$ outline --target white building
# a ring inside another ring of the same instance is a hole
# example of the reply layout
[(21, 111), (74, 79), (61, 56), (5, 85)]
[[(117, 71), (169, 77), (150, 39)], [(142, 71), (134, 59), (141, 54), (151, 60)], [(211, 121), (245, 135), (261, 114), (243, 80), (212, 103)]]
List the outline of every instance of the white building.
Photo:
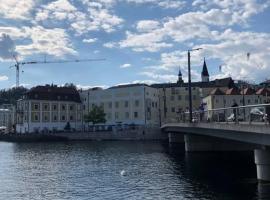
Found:
[(13, 105), (9, 104), (5, 104), (0, 106), (0, 127), (4, 128), (6, 132), (11, 132), (15, 123), (15, 107)]
[(17, 118), (16, 131), (19, 133), (44, 132), (53, 131), (62, 131), (70, 127), (70, 129), (75, 130), (81, 130), (82, 126), (82, 115), (81, 102), (80, 97), (78, 92), (75, 88), (67, 87), (58, 87), (54, 85), (47, 85), (45, 86), (38, 86), (33, 88), (24, 95), (22, 99), (17, 102)]
[[(254, 90), (250, 88), (245, 88), (245, 89), (241, 91), (237, 88), (235, 87), (230, 89), (229, 89), (225, 92), (218, 88), (216, 88), (206, 97), (203, 100), (206, 106), (206, 110), (231, 107), (235, 104), (239, 106), (250, 105), (263, 104), (269, 102), (270, 102), (270, 93), (267, 89), (263, 88), (262, 88), (257, 91)], [(213, 113), (209, 113), (211, 118), (212, 117), (217, 118), (217, 114), (219, 113), (219, 117), (221, 118), (228, 117), (233, 111), (234, 110), (230, 110), (226, 112), (224, 111), (220, 111)], [(247, 107), (246, 109), (239, 109), (239, 114), (242, 118), (244, 114), (244, 112), (247, 118), (248, 117), (250, 112), (250, 111)]]
[(106, 89), (97, 88), (93, 88), (88, 90), (81, 91), (80, 94), (83, 104), (83, 111), (84, 115), (90, 112), (93, 106), (101, 106), (106, 114), (106, 123), (103, 125), (132, 125), (130, 124), (139, 125), (148, 125), (159, 126), (160, 123), (159, 106), (158, 90), (149, 86), (145, 84), (131, 84), (125, 85), (116, 86)]

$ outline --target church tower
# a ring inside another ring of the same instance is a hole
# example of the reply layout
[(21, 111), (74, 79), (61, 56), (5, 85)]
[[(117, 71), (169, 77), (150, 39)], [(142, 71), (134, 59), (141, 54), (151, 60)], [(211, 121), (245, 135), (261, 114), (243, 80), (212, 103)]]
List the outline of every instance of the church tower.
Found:
[(183, 83), (184, 82), (182, 78), (181, 68), (179, 68), (178, 79), (177, 83)]
[(209, 82), (209, 75), (206, 63), (205, 59), (204, 57), (204, 61), (203, 68), (201, 74), (201, 81), (204, 82)]

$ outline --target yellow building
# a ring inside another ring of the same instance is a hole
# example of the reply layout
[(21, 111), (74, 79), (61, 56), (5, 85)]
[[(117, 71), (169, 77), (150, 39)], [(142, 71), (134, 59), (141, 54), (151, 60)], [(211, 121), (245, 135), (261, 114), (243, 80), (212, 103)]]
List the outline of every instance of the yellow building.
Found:
[(58, 87), (54, 85), (48, 85), (44, 86), (39, 86), (35, 87), (30, 90), (24, 95), (22, 99), (18, 100), (17, 105), (17, 120), (16, 131), (20, 133), (42, 132), (57, 131), (61, 131), (68, 127), (74, 130), (81, 130), (82, 126), (81, 99), (78, 92), (75, 88), (67, 87)]

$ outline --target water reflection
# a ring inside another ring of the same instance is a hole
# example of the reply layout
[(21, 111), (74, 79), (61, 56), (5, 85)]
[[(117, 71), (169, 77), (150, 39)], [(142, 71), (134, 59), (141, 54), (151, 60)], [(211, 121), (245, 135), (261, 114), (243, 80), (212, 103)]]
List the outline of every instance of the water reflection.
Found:
[[(0, 143), (0, 175), (1, 179), (0, 186), (0, 197), (4, 199), (269, 199), (270, 189), (268, 184), (256, 183), (256, 171), (252, 152), (238, 153), (234, 152), (220, 153), (185, 153), (183, 145), (172, 146), (155, 142), (78, 142), (72, 143), (66, 142), (64, 143), (32, 143), (18, 144)], [(121, 170), (126, 170), (126, 177), (120, 174)]]

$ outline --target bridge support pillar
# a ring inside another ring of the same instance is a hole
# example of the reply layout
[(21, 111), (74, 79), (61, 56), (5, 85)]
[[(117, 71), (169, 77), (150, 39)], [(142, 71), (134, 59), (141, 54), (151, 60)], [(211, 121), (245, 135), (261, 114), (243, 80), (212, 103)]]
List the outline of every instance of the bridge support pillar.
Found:
[(255, 149), (254, 152), (255, 162), (257, 170), (257, 179), (263, 181), (270, 181), (270, 151), (268, 148), (267, 150), (261, 149)]
[(207, 136), (191, 135), (187, 134), (184, 136), (185, 146), (185, 151), (187, 152), (206, 151), (250, 151), (254, 149), (252, 146), (240, 142), (222, 139)]
[(183, 134), (175, 133), (170, 132), (169, 134), (168, 132), (169, 143), (184, 143), (184, 135)]

